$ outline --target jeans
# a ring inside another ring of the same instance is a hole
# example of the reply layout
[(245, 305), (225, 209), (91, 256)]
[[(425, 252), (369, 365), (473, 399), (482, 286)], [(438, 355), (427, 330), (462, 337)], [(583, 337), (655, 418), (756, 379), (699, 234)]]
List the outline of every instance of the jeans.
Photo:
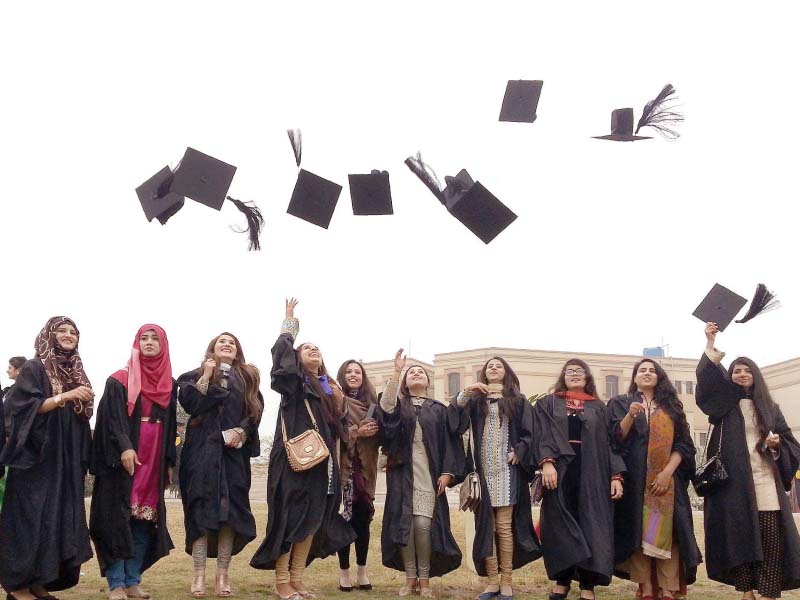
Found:
[(152, 523), (138, 519), (131, 519), (130, 523), (133, 540), (134, 557), (129, 559), (119, 560), (110, 564), (106, 569), (106, 576), (109, 586), (109, 590), (132, 587), (141, 583), (141, 569), (150, 543), (152, 528)]

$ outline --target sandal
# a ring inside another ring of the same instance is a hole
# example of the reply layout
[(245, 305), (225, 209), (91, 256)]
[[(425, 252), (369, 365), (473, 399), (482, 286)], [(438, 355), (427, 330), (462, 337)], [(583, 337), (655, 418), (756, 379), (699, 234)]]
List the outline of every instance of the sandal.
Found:
[(206, 595), (206, 591), (205, 570), (196, 570), (194, 574), (190, 589), (192, 597), (197, 598), (204, 598)]
[(151, 598), (151, 595), (145, 591), (137, 584), (124, 589), (127, 598), (131, 598), (147, 600)]
[(219, 597), (229, 597), (233, 595), (228, 577), (228, 571), (219, 570), (216, 574), (215, 583), (215, 594)]

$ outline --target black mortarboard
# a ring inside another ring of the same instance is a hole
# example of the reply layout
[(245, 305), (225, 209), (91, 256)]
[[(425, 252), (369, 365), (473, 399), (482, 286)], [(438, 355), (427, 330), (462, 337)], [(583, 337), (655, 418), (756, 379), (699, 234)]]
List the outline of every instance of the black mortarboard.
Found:
[(613, 110), (611, 118), (611, 134), (602, 136), (592, 136), (598, 139), (617, 141), (634, 141), (644, 139), (652, 139), (648, 136), (641, 136), (637, 135), (642, 127), (650, 127), (654, 129), (667, 139), (676, 139), (680, 134), (671, 127), (683, 121), (683, 115), (674, 110), (674, 105), (668, 105), (668, 103), (678, 98), (674, 96), (676, 89), (670, 84), (666, 84), (656, 98), (647, 102), (634, 132), (633, 122), (634, 117), (633, 108), (622, 108)]
[(349, 174), (349, 181), (352, 206), (354, 215), (393, 215), (393, 208), (389, 176), (387, 171), (372, 170), (370, 174)]
[(235, 173), (236, 167), (191, 148), (187, 148), (183, 158), (174, 173), (171, 191), (201, 203), (217, 210), (221, 210)]
[(169, 190), (173, 178), (173, 174), (169, 167), (165, 166), (158, 173), (136, 188), (136, 192), (149, 222), (155, 217), (163, 225), (184, 206), (184, 197)]
[(499, 121), (533, 123), (537, 117), (536, 112), (543, 84), (542, 80), (509, 80), (507, 86), (500, 113)]
[[(287, 213), (323, 228), (327, 229), (337, 204), (341, 192), (342, 186), (321, 177), (304, 169), (300, 169), (288, 208)], [(299, 129), (287, 130), (287, 131), (295, 156), (297, 166), (300, 167), (302, 152), (302, 137)]]
[(446, 207), (449, 212), (486, 244), (490, 242), (518, 217), (479, 182), (474, 182), (465, 169), (461, 170), (456, 177), (445, 177), (447, 185), (443, 191), (434, 171), (424, 163), (419, 153), (416, 157), (410, 157), (404, 162)]
[(298, 175), (296, 183), (287, 212), (292, 215), (321, 227), (327, 229), (338, 201), (342, 187), (302, 168)]
[(725, 287), (719, 284), (715, 284), (710, 291), (698, 306), (692, 314), (703, 322), (711, 322), (716, 323), (720, 331), (724, 331), (747, 302), (747, 300)]

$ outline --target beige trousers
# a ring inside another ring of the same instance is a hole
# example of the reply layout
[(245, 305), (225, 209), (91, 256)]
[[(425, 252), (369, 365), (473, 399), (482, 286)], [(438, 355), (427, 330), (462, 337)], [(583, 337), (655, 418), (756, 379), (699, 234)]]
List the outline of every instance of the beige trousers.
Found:
[(285, 584), (298, 582), (302, 583), (303, 575), (313, 539), (313, 535), (310, 535), (300, 542), (294, 543), (289, 551), (278, 558), (275, 565), (275, 578), (276, 584)]
[(494, 547), (495, 551), (494, 555), (485, 559), (488, 580), (489, 584), (512, 585), (513, 555), (513, 506), (494, 508), (494, 526), (495, 532)]
[(655, 567), (659, 587), (665, 590), (673, 592), (680, 590), (680, 563), (679, 548), (677, 542), (673, 541), (670, 559), (657, 559), (644, 555), (642, 549), (638, 548), (631, 556), (628, 562), (631, 580), (637, 583), (644, 584), (651, 584), (651, 569)]

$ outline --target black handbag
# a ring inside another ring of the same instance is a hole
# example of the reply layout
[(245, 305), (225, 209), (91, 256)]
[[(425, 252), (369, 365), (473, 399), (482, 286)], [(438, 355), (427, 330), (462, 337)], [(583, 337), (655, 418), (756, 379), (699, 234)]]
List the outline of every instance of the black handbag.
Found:
[(709, 424), (709, 430), (701, 464), (696, 470), (692, 482), (698, 496), (703, 497), (709, 496), (716, 492), (723, 487), (728, 480), (729, 476), (721, 457), (722, 443), (722, 422), (720, 422), (719, 429), (720, 429), (719, 444), (716, 452), (710, 459), (706, 460), (706, 456), (710, 439), (710, 431), (711, 427)]

